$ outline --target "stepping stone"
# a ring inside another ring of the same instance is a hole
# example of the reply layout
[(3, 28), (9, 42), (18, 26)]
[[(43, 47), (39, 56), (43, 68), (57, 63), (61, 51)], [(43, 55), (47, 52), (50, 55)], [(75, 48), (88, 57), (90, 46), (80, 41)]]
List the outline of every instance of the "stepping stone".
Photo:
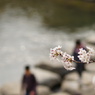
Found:
[(57, 93), (49, 94), (52, 95), (72, 95), (66, 92), (59, 92)]
[(89, 72), (84, 71), (82, 75), (82, 84), (86, 86), (88, 85), (92, 85), (92, 80), (94, 76), (94, 74)]
[(45, 70), (37, 68), (33, 68), (32, 71), (35, 76), (37, 80), (38, 84), (42, 85), (46, 85), (47, 86), (52, 87), (60, 83), (61, 81), (61, 79), (59, 75), (50, 71)]
[(40, 85), (38, 86), (37, 87), (37, 94), (40, 95), (50, 95), (51, 91), (50, 91), (49, 87), (41, 85)]
[(94, 35), (90, 35), (90, 37), (87, 37), (86, 40), (88, 43), (95, 45), (95, 36)]
[(79, 77), (77, 73), (75, 72), (71, 72), (73, 73), (68, 74), (65, 76), (65, 80), (67, 80), (78, 81), (79, 79)]
[[(21, 86), (19, 82), (14, 82), (16, 83), (10, 83), (6, 84), (3, 86), (2, 86), (1, 90), (1, 94), (4, 95), (21, 95)], [(49, 87), (41, 85), (38, 85), (37, 87), (37, 91), (38, 95), (49, 95), (51, 92), (49, 88)], [(24, 91), (23, 95), (25, 93)]]
[(64, 91), (68, 92), (72, 94), (79, 93), (80, 90), (78, 82), (76, 81), (74, 81), (66, 80), (62, 82), (61, 90)]
[(17, 95), (20, 95), (21, 93), (20, 94), (21, 90), (21, 86), (20, 82), (13, 82), (15, 83), (10, 83), (6, 84), (1, 87), (1, 94), (4, 95), (15, 95), (13, 94)]
[(48, 61), (50, 62), (46, 61), (48, 62), (42, 62), (36, 65), (35, 67), (36, 67), (47, 70), (51, 71), (58, 74), (62, 77), (69, 73), (74, 71), (75, 70), (71, 71), (68, 71), (64, 68), (62, 63), (58, 63), (57, 61)]
[(95, 63), (90, 63), (92, 64), (87, 64), (86, 66), (86, 70), (91, 72), (95, 72)]

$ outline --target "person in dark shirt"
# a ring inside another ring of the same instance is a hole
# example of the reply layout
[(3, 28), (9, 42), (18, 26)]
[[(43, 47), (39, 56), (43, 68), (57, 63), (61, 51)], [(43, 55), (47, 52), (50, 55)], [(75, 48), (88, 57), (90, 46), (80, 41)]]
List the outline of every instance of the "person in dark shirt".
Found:
[(25, 74), (23, 75), (22, 82), (22, 90), (26, 90), (25, 93), (26, 91), (26, 95), (36, 95), (36, 88), (37, 84), (35, 76), (30, 72), (30, 68), (31, 67), (27, 66), (25, 68)]
[[(74, 60), (81, 62), (78, 57), (79, 54), (78, 53), (80, 48), (82, 48), (86, 50), (85, 46), (83, 46), (83, 45), (79, 39), (77, 41), (76, 39), (76, 44), (73, 52)], [(82, 77), (82, 73), (85, 69), (85, 63), (76, 63), (76, 70), (80, 78)]]

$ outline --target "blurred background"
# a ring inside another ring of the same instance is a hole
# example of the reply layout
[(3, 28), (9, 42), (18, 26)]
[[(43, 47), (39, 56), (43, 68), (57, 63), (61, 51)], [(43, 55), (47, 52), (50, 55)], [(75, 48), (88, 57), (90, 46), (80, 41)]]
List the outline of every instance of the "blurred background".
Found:
[(50, 48), (54, 48), (56, 46), (61, 45), (63, 50), (72, 55), (72, 54), (75, 44), (76, 39), (81, 39), (84, 44), (91, 47), (95, 48), (95, 0), (0, 0), (0, 95), (20, 95), (20, 84), (22, 76), (24, 72), (24, 67), (27, 65), (31, 65), (32, 72), (33, 72), (37, 79), (39, 85), (37, 89), (38, 89), (38, 95), (95, 95), (95, 93), (94, 88), (92, 83), (92, 79), (95, 73), (95, 65), (94, 63), (87, 65), (86, 66), (86, 71), (83, 72), (82, 84), (83, 84), (82, 88), (80, 88), (78, 82), (77, 83), (78, 77), (77, 72), (73, 71), (71, 72), (64, 69), (61, 63), (53, 62), (50, 61), (49, 56)]

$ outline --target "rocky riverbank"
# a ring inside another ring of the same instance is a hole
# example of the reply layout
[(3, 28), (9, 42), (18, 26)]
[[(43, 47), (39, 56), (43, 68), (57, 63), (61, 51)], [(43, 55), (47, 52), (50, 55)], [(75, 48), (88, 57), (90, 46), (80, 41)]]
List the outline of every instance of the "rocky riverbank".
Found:
[[(58, 67), (56, 66), (52, 66), (52, 64), (42, 63), (45, 67), (49, 67), (47, 66), (48, 64), (50, 68), (52, 68), (51, 70), (47, 69), (46, 71), (43, 66), (43, 70), (41, 67), (42, 65), (39, 64), (39, 68), (38, 66), (32, 69), (32, 71), (36, 77), (37, 81), (39, 85), (38, 84), (37, 89), (38, 95), (95, 95), (94, 85), (92, 83), (92, 79), (95, 74), (95, 68), (94, 70), (95, 64), (95, 63), (90, 64), (86, 65), (86, 71), (83, 72), (83, 75), (81, 81), (81, 85), (79, 79), (79, 78), (76, 72), (77, 71), (69, 72), (63, 69), (62, 73), (63, 72), (65, 71), (65, 73), (63, 73), (64, 77), (61, 76), (59, 72), (60, 71), (56, 72), (59, 67), (60, 70), (60, 68), (62, 69), (61, 63)], [(3, 85), (0, 89), (0, 95), (20, 95), (21, 93), (20, 94), (21, 86), (21, 82), (19, 81), (17, 82), (11, 83)], [(54, 68), (55, 70), (55, 71), (53, 70)]]
[[(32, 72), (33, 72), (36, 78), (38, 83), (37, 90), (38, 95), (95, 95), (95, 89), (94, 91), (95, 85), (92, 84), (92, 80), (95, 75), (95, 63), (93, 63), (85, 65), (86, 70), (83, 72), (81, 80), (80, 80), (78, 75), (75, 70), (71, 71), (68, 71), (64, 69), (61, 63), (54, 62), (50, 61), (43, 61), (38, 64), (37, 63), (33, 69), (32, 67)], [(0, 88), (0, 95), (21, 95), (21, 82), (19, 79), (19, 81), (11, 83), (6, 84), (1, 87)], [(95, 47), (93, 43), (94, 43), (94, 39), (93, 37), (90, 39), (86, 39), (89, 44), (86, 45), (90, 46), (94, 48)], [(93, 58), (95, 59), (94, 56)]]

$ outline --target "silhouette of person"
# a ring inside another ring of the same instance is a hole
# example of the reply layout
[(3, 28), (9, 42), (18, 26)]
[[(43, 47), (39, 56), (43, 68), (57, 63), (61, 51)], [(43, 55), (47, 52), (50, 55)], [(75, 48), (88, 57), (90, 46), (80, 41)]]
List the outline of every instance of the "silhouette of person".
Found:
[(35, 76), (30, 72), (30, 68), (31, 67), (27, 66), (25, 68), (25, 74), (23, 75), (22, 82), (22, 91), (25, 90), (26, 95), (36, 95), (36, 88), (37, 84)]
[[(80, 48), (82, 48), (86, 50), (85, 46), (83, 46), (83, 45), (79, 39), (77, 41), (76, 39), (76, 44), (73, 52), (74, 60), (81, 62), (78, 57), (78, 53)], [(83, 63), (76, 63), (76, 70), (80, 78), (82, 77), (82, 73), (85, 69), (85, 64)]]

